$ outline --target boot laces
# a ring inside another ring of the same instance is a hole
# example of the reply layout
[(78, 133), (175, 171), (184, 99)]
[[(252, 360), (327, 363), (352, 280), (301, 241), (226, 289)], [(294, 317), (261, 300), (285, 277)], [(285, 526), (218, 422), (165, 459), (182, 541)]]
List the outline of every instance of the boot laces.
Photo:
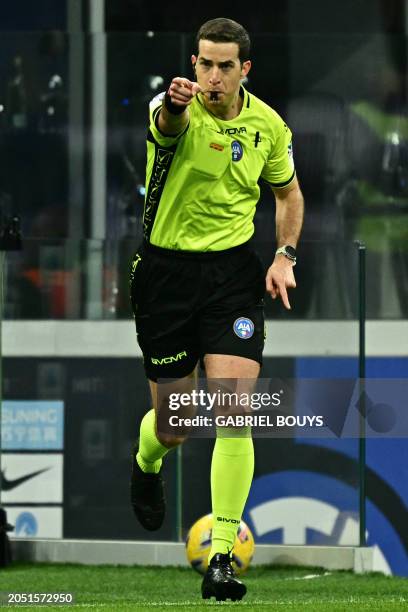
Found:
[(225, 554), (221, 556), (221, 561), (223, 568), (227, 574), (232, 576), (235, 574), (231, 565), (232, 561), (232, 549)]

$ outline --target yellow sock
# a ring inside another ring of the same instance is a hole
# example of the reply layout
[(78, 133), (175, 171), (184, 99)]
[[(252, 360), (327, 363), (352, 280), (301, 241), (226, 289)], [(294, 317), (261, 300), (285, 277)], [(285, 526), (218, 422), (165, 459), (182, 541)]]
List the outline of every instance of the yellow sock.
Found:
[(156, 417), (154, 409), (152, 409), (146, 413), (142, 420), (140, 428), (139, 450), (136, 456), (137, 463), (143, 472), (148, 473), (159, 473), (162, 463), (162, 458), (170, 449), (161, 444), (156, 435), (155, 428)]
[(211, 467), (211, 487), (213, 520), (212, 543), (209, 560), (217, 553), (226, 553), (232, 550), (239, 525), (252, 482), (254, 467), (254, 452), (252, 439), (249, 434), (247, 437), (217, 437), (214, 448)]

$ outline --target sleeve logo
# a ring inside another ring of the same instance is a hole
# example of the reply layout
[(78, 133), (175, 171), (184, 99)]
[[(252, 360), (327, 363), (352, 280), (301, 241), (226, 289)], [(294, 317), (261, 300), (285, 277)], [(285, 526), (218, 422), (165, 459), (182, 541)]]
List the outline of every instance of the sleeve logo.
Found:
[(292, 140), (288, 145), (288, 157), (293, 160), (293, 149)]

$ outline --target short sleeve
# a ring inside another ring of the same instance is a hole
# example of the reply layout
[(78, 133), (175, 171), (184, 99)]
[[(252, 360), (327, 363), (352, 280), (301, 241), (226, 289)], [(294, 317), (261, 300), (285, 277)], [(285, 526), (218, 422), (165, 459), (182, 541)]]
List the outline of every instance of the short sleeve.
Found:
[(178, 142), (180, 138), (185, 132), (187, 128), (178, 134), (173, 136), (166, 135), (161, 132), (158, 127), (158, 116), (162, 106), (162, 102), (165, 94), (165, 92), (161, 92), (152, 99), (149, 105), (149, 121), (150, 119), (149, 128), (151, 133), (155, 141), (161, 145), (166, 147), (171, 146)]
[(284, 187), (292, 181), (295, 175), (295, 169), (293, 157), (292, 138), (292, 134), (290, 130), (283, 120), (279, 117), (278, 121), (277, 134), (275, 141), (272, 145), (271, 151), (269, 157), (262, 170), (261, 177), (269, 183), (273, 187)]

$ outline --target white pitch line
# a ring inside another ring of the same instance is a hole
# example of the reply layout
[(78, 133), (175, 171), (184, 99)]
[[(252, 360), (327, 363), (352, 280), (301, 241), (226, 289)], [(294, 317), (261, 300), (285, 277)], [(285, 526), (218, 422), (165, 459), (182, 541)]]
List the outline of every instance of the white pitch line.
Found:
[(325, 572), (322, 574), (312, 574), (304, 576), (292, 577), (288, 577), (283, 580), (308, 580), (322, 577), (331, 575), (331, 572)]

